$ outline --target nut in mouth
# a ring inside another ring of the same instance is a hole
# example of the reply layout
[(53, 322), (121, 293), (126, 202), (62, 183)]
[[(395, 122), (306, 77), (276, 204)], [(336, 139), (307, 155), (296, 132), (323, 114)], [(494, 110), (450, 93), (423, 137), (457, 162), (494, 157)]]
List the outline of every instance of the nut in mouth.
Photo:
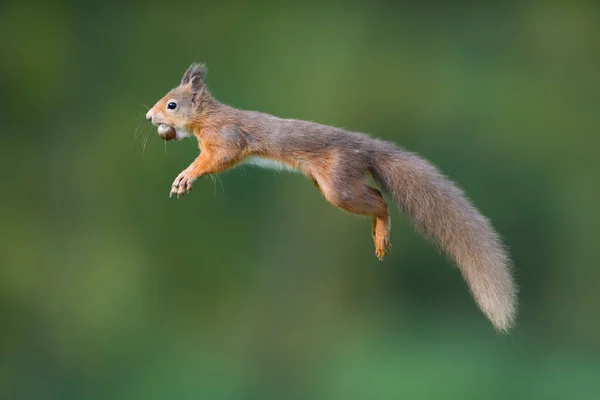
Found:
[(160, 123), (158, 126), (158, 133), (161, 138), (166, 141), (173, 140), (171, 139), (176, 139), (176, 132), (174, 128), (169, 125)]

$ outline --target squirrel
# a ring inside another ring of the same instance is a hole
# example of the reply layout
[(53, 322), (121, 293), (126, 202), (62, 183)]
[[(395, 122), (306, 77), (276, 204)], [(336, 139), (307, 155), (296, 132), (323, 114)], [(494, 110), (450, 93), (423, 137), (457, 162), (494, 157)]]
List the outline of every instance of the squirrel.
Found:
[(146, 117), (156, 127), (161, 138), (165, 140), (180, 140), (187, 137), (196, 137), (200, 151), (199, 156), (175, 178), (169, 194), (179, 196), (191, 192), (194, 180), (208, 174), (215, 174), (245, 163), (271, 168), (298, 170), (311, 179), (327, 200), (335, 206), (352, 214), (372, 217), (372, 233), (377, 258), (382, 260), (390, 249), (390, 217), (386, 201), (379, 190), (367, 184), (365, 180), (369, 174), (383, 191), (389, 193), (401, 210), (411, 221), (416, 231), (435, 244), (458, 266), (478, 306), (499, 332), (507, 332), (515, 322), (517, 289), (512, 276), (512, 263), (499, 235), (486, 217), (481, 214), (458, 186), (445, 177), (432, 163), (390, 142), (374, 138), (366, 134), (302, 120), (280, 118), (261, 112), (240, 110), (221, 103), (211, 95), (205, 83), (207, 68), (205, 64), (195, 62), (185, 72), (178, 87), (171, 90), (148, 111)]

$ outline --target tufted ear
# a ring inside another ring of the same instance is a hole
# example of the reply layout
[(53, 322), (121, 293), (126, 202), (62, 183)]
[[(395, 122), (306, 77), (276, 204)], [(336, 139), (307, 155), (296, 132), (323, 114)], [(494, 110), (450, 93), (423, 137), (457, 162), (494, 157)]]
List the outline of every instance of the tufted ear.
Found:
[(206, 65), (202, 63), (193, 63), (187, 70), (184, 74), (181, 81), (181, 85), (187, 85), (191, 83), (193, 91), (198, 91), (201, 89), (203, 80), (206, 75), (207, 71)]

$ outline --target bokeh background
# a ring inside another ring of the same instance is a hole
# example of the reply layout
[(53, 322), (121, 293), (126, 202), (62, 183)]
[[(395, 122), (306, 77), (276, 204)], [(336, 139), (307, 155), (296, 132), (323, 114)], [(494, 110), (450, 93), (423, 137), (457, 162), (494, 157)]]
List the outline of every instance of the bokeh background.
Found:
[[(550, 5), (509, 2), (493, 6), (399, 6), (390, 1), (277, 3), (193, 2), (33, 2), (4, 0), (0, 6), (0, 170), (0, 399), (19, 399), (579, 399), (600, 399), (600, 257), (598, 253), (600, 189), (600, 8), (593, 1)], [(350, 128), (393, 141), (430, 159), (463, 188), (483, 213), (491, 218), (513, 255), (521, 291), (518, 325), (510, 335), (498, 335), (477, 309), (457, 269), (414, 232), (397, 209), (393, 211), (392, 251), (384, 263), (375, 259), (369, 220), (352, 216), (331, 207), (303, 176), (245, 167), (196, 182), (194, 193), (179, 200), (168, 197), (171, 181), (198, 153), (194, 140), (164, 144), (143, 118), (146, 109), (178, 83), (184, 70), (195, 60), (209, 65), (208, 83), (215, 97), (233, 106)]]

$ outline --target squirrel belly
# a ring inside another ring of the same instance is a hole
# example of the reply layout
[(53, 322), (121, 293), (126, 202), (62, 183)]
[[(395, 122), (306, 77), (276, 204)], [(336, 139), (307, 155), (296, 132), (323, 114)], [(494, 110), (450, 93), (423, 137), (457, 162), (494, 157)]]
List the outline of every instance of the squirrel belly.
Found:
[(238, 165), (249, 165), (277, 171), (286, 171), (300, 173), (299, 170), (283, 162), (274, 160), (264, 157), (252, 155), (241, 161)]

